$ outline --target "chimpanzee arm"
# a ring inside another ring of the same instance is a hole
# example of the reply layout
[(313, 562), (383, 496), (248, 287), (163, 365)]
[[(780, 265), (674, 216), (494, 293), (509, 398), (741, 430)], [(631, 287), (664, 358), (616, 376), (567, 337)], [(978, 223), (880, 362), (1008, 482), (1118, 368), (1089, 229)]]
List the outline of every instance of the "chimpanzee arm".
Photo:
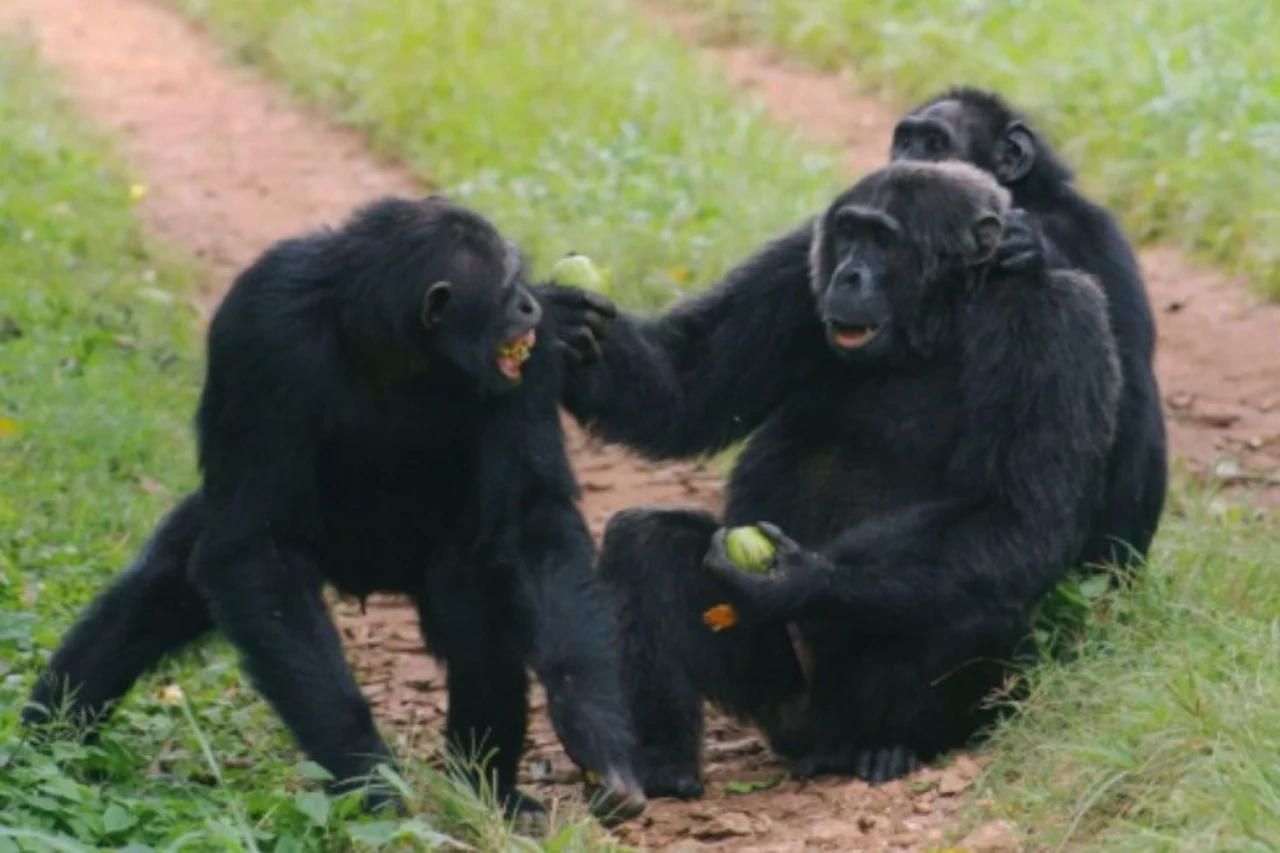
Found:
[(522, 493), (522, 516), (517, 520), (523, 607), (530, 627), (527, 661), (546, 690), (549, 718), (569, 757), (579, 766), (598, 775), (605, 793), (596, 808), (630, 813), (644, 802), (633, 761), (635, 733), (619, 679), (619, 637), (613, 605), (592, 569), (593, 545), (586, 525), (574, 502), (577, 489), (564, 447), (554, 396), (548, 396), (545, 410), (528, 405), (523, 412), (524, 425), (506, 441), (520, 455), (511, 461), (505, 483), (510, 493)]
[(534, 630), (530, 664), (547, 692), (549, 718), (571, 759), (582, 767), (639, 791), (632, 760), (634, 729), (626, 708), (619, 678), (618, 631), (612, 605), (591, 569), (592, 548), (589, 533), (577, 509), (570, 502), (556, 501), (541, 504), (528, 515), (522, 541)]
[(1057, 274), (1045, 281), (1018, 279), (971, 309), (965, 323), (962, 380), (966, 425), (950, 464), (947, 493), (887, 517), (866, 521), (810, 553), (774, 532), (779, 546), (778, 571), (768, 577), (729, 571), (721, 547), (712, 547), (707, 563), (741, 592), (745, 611), (767, 618), (796, 618), (808, 615), (836, 616), (871, 629), (902, 630), (996, 612), (1018, 619), (1072, 566), (1100, 494), (1105, 461), (1112, 439), (1119, 382), (1113, 342), (1098, 290), (1071, 274)]
[(785, 395), (812, 367), (825, 344), (809, 284), (810, 226), (804, 225), (775, 241), (708, 290), (682, 300), (666, 313), (653, 319), (621, 315), (609, 325), (600, 362), (570, 370), (563, 402), (573, 416), (604, 439), (627, 444), (653, 457), (684, 457), (716, 452), (751, 433), (774, 410)]

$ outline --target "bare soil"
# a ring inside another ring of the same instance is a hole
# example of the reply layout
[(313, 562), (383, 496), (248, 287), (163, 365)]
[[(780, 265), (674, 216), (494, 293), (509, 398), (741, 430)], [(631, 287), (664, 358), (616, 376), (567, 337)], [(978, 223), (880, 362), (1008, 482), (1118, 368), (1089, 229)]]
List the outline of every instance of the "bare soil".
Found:
[[(380, 192), (420, 192), (427, 184), (396, 165), (377, 161), (359, 138), (299, 109), (282, 92), (227, 61), (208, 37), (153, 0), (0, 0), (0, 27), (30, 34), (46, 58), (63, 71), (84, 112), (122, 138), (126, 155), (147, 183), (141, 211), (152, 230), (203, 258), (211, 270), (204, 305), (212, 305), (234, 271), (279, 237), (342, 219), (352, 207)], [(831, 780), (803, 783), (782, 779), (783, 769), (751, 732), (714, 716), (708, 734), (708, 797), (696, 803), (655, 802), (641, 820), (618, 831), (626, 841), (654, 849), (723, 851), (930, 850), (940, 846), (963, 796), (981, 772), (981, 756), (960, 756), (950, 767), (926, 769), (900, 782), (874, 789), (858, 782)], [(1189, 470), (1270, 495), (1278, 491), (1265, 485), (1280, 473), (1280, 364), (1271, 335), (1280, 333), (1280, 307), (1252, 300), (1243, 284), (1191, 263), (1172, 249), (1156, 248), (1141, 255), (1160, 323), (1159, 366), (1176, 454)], [(701, 48), (707, 62), (813, 139), (844, 146), (851, 175), (882, 163), (895, 112), (891, 105), (851, 94), (846, 80), (793, 68), (757, 48)], [(400, 733), (437, 731), (446, 707), (443, 672), (423, 654), (412, 612), (396, 600), (374, 599), (364, 615), (345, 603), (335, 604), (352, 662), (376, 711)], [(599, 447), (570, 426), (571, 450), (584, 487), (584, 509), (597, 536), (611, 513), (636, 504), (691, 502), (718, 507), (722, 488), (713, 473), (696, 465), (649, 464), (615, 448)], [(577, 792), (575, 775), (540, 713), (531, 734), (525, 781), (550, 798)], [(966, 846), (990, 850), (1017, 849), (1006, 827), (992, 824)], [(664, 21), (696, 40), (696, 19), (663, 14)], [(736, 794), (742, 783), (759, 783), (763, 790)]]

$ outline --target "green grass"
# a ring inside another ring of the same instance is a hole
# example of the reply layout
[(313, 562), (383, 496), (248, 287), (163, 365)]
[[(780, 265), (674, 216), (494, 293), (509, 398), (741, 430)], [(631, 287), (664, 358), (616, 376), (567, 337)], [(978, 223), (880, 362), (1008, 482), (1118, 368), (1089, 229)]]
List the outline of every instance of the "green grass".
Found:
[(1210, 0), (1135, 0), (1123, 3), (1092, 3), (1067, 0), (675, 0), (709, 12), (720, 36), (767, 42), (826, 69), (852, 65), (862, 81), (909, 102), (959, 81), (994, 87), (1031, 111), (1080, 171), (1086, 187), (1123, 214), (1127, 226), (1139, 240), (1173, 239), (1208, 259), (1251, 276), (1265, 294), (1280, 299), (1280, 170), (1274, 166), (1280, 157), (1280, 67), (1273, 56), (1280, 39), (1280, 6), (1268, 0), (1246, 0), (1225, 4)]
[(1001, 730), (991, 749), (995, 759), (982, 793), (992, 804), (972, 818), (1005, 817), (1033, 833), (1034, 849), (1124, 853), (1273, 851), (1280, 836), (1280, 613), (1280, 584), (1275, 573), (1280, 557), (1276, 525), (1241, 509), (1179, 491), (1174, 498), (1145, 580), (1127, 592), (1109, 597), (1090, 627), (1077, 660), (1043, 666), (1033, 672), (1033, 691), (1022, 712)]
[[(193, 277), (187, 261), (146, 241), (135, 223), (130, 180), (106, 141), (77, 119), (28, 51), (10, 41), (0, 41), (0, 315), (0, 677), (0, 852), (89, 850), (286, 851), (373, 850), (394, 839), (420, 849), (451, 834), (486, 850), (611, 850), (591, 823), (561, 822), (545, 846), (517, 840), (479, 800), (418, 761), (409, 761), (407, 789), (420, 817), (399, 822), (358, 819), (353, 798), (330, 800), (316, 782), (319, 768), (304, 762), (266, 706), (243, 682), (226, 645), (213, 643), (140, 683), (95, 747), (58, 743), (52, 751), (35, 750), (24, 740), (16, 718), (35, 673), (78, 611), (105, 581), (131, 559), (152, 525), (194, 479), (190, 419), (201, 374), (196, 312), (185, 302)], [(157, 693), (167, 684), (179, 684), (187, 698), (172, 705)]]
[(375, 147), (403, 159), (461, 199), (482, 208), (534, 253), (542, 269), (570, 248), (589, 253), (627, 284), (621, 296), (632, 306), (663, 304), (690, 281), (703, 281), (725, 269), (761, 240), (812, 213), (837, 190), (841, 181), (833, 152), (809, 149), (740, 101), (675, 38), (637, 19), (624, 0), (432, 0), (379, 0), (357, 3), (316, 0), (175, 0), (176, 5), (210, 26), (235, 54), (288, 84), (297, 95), (367, 133)]

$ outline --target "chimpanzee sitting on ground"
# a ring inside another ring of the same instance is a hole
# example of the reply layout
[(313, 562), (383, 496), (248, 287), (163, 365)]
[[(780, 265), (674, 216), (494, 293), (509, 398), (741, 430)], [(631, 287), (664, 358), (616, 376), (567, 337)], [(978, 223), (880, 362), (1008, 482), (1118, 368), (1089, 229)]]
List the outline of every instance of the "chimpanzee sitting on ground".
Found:
[[(984, 698), (1002, 682), (1011, 655), (1027, 632), (1029, 611), (1077, 560), (1100, 496), (1120, 381), (1102, 293), (1086, 275), (1048, 271), (1026, 219), (1009, 218), (1008, 193), (968, 164), (901, 164), (872, 173), (841, 195), (810, 229), (783, 237), (708, 290), (654, 319), (617, 318), (602, 345), (602, 362), (571, 377), (565, 399), (572, 413), (597, 434), (660, 457), (715, 451), (758, 427), (730, 476), (724, 525), (763, 523), (778, 552), (772, 574), (740, 572), (726, 557), (722, 522), (702, 510), (631, 509), (610, 520), (601, 553), (601, 572), (616, 594), (623, 626), (624, 674), (641, 740), (641, 773), (648, 796), (699, 796), (703, 698), (759, 726), (799, 776), (833, 772), (884, 782), (967, 740), (994, 717)], [(702, 615), (717, 604), (732, 605), (738, 625), (714, 632)]]
[[(543, 808), (515, 788), (528, 716), (526, 666), (533, 667), (546, 689), (551, 720), (571, 759), (603, 780), (598, 809), (623, 817), (638, 814), (644, 803), (633, 767), (634, 732), (618, 681), (617, 624), (591, 568), (592, 542), (574, 502), (578, 489), (565, 453), (558, 414), (564, 360), (549, 335), (573, 339), (592, 297), (567, 289), (539, 289), (554, 300), (555, 325), (526, 286), (519, 252), (482, 216), (437, 197), (415, 201), (391, 197), (369, 204), (340, 229), (279, 242), (239, 276), (214, 317), (209, 333), (207, 376), (197, 418), (202, 484), (163, 521), (135, 563), (93, 603), (64, 640), (34, 691), (25, 719), (34, 725), (65, 704), (73, 719), (96, 726), (142, 674), (163, 658), (216, 629), (238, 648), (249, 676), (286, 722), (302, 749), (334, 775), (339, 790), (359, 784), (389, 754), (345, 659), (321, 593), (324, 583), (361, 598), (375, 592), (405, 593), (418, 607), (424, 639), (448, 667), (447, 741), (466, 756), (496, 750), (494, 789), (510, 813)], [(365, 802), (373, 807), (394, 797), (375, 786)]]
[(939, 161), (953, 159), (969, 162), (990, 173), (1011, 192), (1014, 205), (1029, 212), (1047, 240), (1053, 266), (1079, 269), (1097, 277), (1106, 295), (1122, 373), (1122, 387), (1115, 442), (1109, 458), (1106, 497), (1095, 521), (1093, 534), (1082, 555), (1082, 562), (1122, 565), (1146, 556), (1157, 530), (1167, 491), (1168, 463), (1166, 431), (1154, 368), (1155, 324), (1137, 258), (1114, 218), (1075, 189), (1070, 172), (1024, 117), (993, 93), (965, 86), (946, 91), (907, 113), (895, 128), (891, 154), (893, 160)]

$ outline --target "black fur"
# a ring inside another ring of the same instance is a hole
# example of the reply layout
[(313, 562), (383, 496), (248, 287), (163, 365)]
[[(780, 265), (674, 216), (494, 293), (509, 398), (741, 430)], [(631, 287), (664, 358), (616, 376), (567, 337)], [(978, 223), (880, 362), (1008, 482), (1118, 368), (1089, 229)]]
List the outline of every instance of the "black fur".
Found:
[(1152, 311), (1135, 254), (1114, 218), (1105, 209), (1084, 197), (1074, 186), (1072, 174), (1027, 120), (996, 94), (967, 86), (940, 93), (906, 114), (897, 126), (891, 155), (894, 160), (932, 160), (957, 159), (969, 162), (994, 175), (1011, 193), (1014, 205), (1029, 212), (1049, 242), (1055, 267), (1080, 269), (1097, 277), (1105, 292), (1122, 370), (1123, 384), (1115, 445), (1109, 461), (1107, 497), (1095, 520), (1094, 531), (1081, 562), (1126, 565), (1146, 556), (1157, 531), (1167, 492), (1168, 470), (1167, 437), (1154, 365), (1156, 334)]
[[(546, 688), (551, 719), (571, 758), (604, 779), (602, 806), (633, 813), (644, 805), (632, 766), (634, 733), (618, 681), (616, 622), (591, 568), (592, 542), (574, 502), (579, 492), (565, 453), (558, 412), (564, 363), (552, 335), (572, 332), (593, 300), (564, 287), (538, 290), (555, 312), (545, 315), (525, 283), (518, 253), (485, 219), (438, 196), (418, 201), (386, 197), (363, 208), (342, 228), (280, 242), (239, 276), (214, 317), (209, 333), (207, 374), (197, 418), (202, 484), (160, 525), (135, 563), (91, 605), (57, 650), (33, 694), (25, 719), (34, 725), (66, 704), (73, 718), (96, 727), (146, 669), (214, 629), (237, 647), (249, 676), (287, 724), (302, 749), (335, 776), (337, 790), (360, 784), (376, 764), (392, 760), (347, 664), (321, 592), (326, 583), (361, 599), (375, 592), (403, 593), (416, 603), (426, 644), (448, 664), (448, 742), (468, 757), (495, 751), (494, 790), (511, 812), (542, 809), (516, 789), (516, 773), (526, 734), (528, 665)], [(518, 379), (498, 370), (498, 346), (537, 325), (540, 336)], [(373, 788), (369, 806), (388, 800), (387, 792)]]
[[(1025, 241), (1000, 235), (1008, 195), (987, 175), (965, 164), (899, 164), (871, 174), (840, 196), (822, 218), (767, 247), (717, 285), (654, 319), (620, 318), (611, 326), (601, 364), (570, 379), (566, 404), (594, 433), (662, 458), (711, 452), (755, 430), (729, 480), (724, 525), (767, 523), (779, 558), (770, 576), (739, 572), (725, 558), (721, 522), (704, 511), (631, 509), (611, 519), (602, 549), (600, 570), (616, 595), (623, 626), (625, 678), (641, 738), (641, 770), (648, 795), (697, 796), (703, 697), (755, 723), (801, 775), (835, 771), (885, 781), (968, 739), (994, 717), (981, 700), (1000, 684), (1016, 646), (1027, 633), (1029, 609), (1076, 563), (1097, 503), (1113, 430), (1119, 379), (1103, 296), (1088, 276), (1048, 270), (1043, 256), (1026, 257)], [(719, 603), (732, 603), (743, 621), (736, 627), (712, 633), (702, 612)], [(856, 330), (879, 329), (868, 343)]]

